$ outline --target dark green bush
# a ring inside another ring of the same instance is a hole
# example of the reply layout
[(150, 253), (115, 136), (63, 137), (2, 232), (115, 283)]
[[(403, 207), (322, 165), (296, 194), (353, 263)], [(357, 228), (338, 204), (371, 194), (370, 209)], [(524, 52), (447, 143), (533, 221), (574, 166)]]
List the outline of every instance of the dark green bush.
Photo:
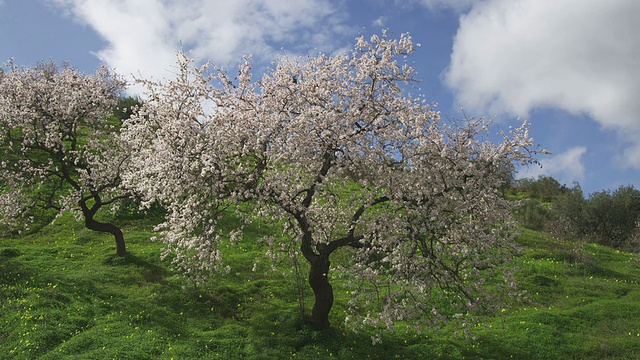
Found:
[(586, 225), (589, 230), (592, 237), (601, 244), (611, 246), (617, 248), (623, 247), (626, 242), (630, 239), (637, 227), (637, 222), (640, 215), (640, 191), (631, 186), (622, 186), (613, 192), (607, 191), (602, 191), (591, 194), (588, 201)]
[(517, 181), (516, 186), (518, 191), (525, 194), (529, 197), (537, 199), (546, 202), (550, 202), (562, 196), (570, 190), (567, 187), (554, 178), (552, 177), (542, 175), (536, 179), (530, 178), (521, 179)]
[(548, 221), (552, 218), (552, 212), (549, 207), (549, 206), (542, 203), (536, 199), (527, 199), (523, 204), (516, 208), (515, 211), (516, 218), (521, 225), (529, 229), (536, 230), (544, 230)]
[(556, 226), (567, 232), (571, 236), (578, 239), (585, 239), (616, 248), (629, 248), (635, 246), (631, 243), (637, 242), (638, 224), (640, 217), (640, 191), (631, 186), (622, 186), (614, 191), (605, 190), (595, 192), (585, 199), (578, 184), (557, 201), (554, 207), (559, 221)]

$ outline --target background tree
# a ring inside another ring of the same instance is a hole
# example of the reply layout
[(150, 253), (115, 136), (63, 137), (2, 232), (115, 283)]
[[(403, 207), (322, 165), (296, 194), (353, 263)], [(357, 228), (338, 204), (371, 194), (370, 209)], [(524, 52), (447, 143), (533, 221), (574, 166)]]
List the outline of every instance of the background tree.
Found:
[[(574, 190), (568, 189), (565, 185), (561, 185), (557, 180), (552, 177), (541, 175), (537, 179), (529, 178), (520, 179), (515, 182), (515, 186), (511, 190), (520, 197), (524, 196), (525, 198), (515, 210), (515, 214), (517, 219), (522, 226), (535, 230), (544, 230), (549, 227), (553, 227), (553, 231), (557, 233), (560, 230), (568, 230), (562, 228), (567, 224), (560, 225), (556, 219), (558, 212), (553, 209), (564, 206), (564, 204), (558, 205), (560, 198), (562, 201), (571, 202), (574, 198), (571, 196), (577, 194)], [(578, 199), (582, 200), (581, 191), (578, 195)], [(567, 213), (568, 217), (576, 215)]]
[(552, 223), (551, 231), (563, 237), (568, 237), (596, 242), (604, 245), (631, 250), (637, 249), (637, 243), (638, 223), (640, 219), (640, 191), (631, 186), (622, 186), (613, 191), (609, 190), (596, 191), (586, 197), (577, 183), (573, 188), (566, 189), (563, 195), (557, 197), (551, 207), (551, 216), (557, 220)]
[(632, 235), (636, 229), (638, 219), (640, 219), (640, 191), (631, 186), (622, 186), (614, 191), (600, 191), (590, 194), (586, 214), (586, 222), (588, 227), (589, 235), (595, 240), (603, 244), (618, 248), (622, 247)]
[[(487, 141), (489, 122), (477, 118), (445, 123), (423, 98), (405, 95), (403, 87), (414, 80), (412, 68), (403, 59), (414, 51), (414, 44), (408, 34), (394, 40), (384, 36), (360, 37), (351, 54), (293, 59), (284, 57), (256, 83), (251, 78), (249, 59), (245, 59), (236, 80), (207, 66), (195, 69), (186, 57), (180, 57), (178, 78), (166, 84), (147, 82), (149, 100), (127, 125), (124, 136), (138, 152), (134, 155), (134, 169), (127, 181), (146, 194), (148, 201), (161, 200), (170, 210), (163, 239), (176, 256), (174, 262), (187, 274), (200, 280), (212, 269), (223, 269), (219, 243), (225, 239), (216, 221), (223, 210), (243, 203), (235, 209), (252, 208), (245, 218), (259, 217), (280, 225), (287, 236), (269, 236), (270, 253), (294, 241), (310, 266), (309, 283), (316, 297), (310, 320), (315, 329), (329, 328), (329, 313), (334, 301), (330, 275), (331, 271), (351, 279), (350, 325), (392, 326), (397, 319), (431, 320), (468, 319), (465, 314), (497, 305), (494, 290), (510, 291), (503, 283), (484, 287), (484, 280), (499, 272), (510, 285), (502, 264), (510, 259), (514, 226), (509, 214), (510, 203), (500, 195), (505, 173), (513, 171), (514, 163), (530, 163), (531, 144), (526, 123), (497, 144)], [(331, 256), (339, 250), (351, 259), (346, 263), (331, 267)], [(376, 311), (364, 314), (361, 310), (364, 304), (374, 305)]]
[(563, 195), (568, 192), (567, 187), (554, 178), (549, 176), (541, 175), (537, 179), (529, 178), (519, 179), (517, 182), (517, 190), (525, 193), (530, 197), (538, 199), (544, 202), (550, 202)]
[(120, 120), (112, 115), (125, 83), (105, 68), (100, 68), (94, 75), (85, 75), (66, 65), (59, 66), (53, 63), (43, 63), (31, 68), (20, 68), (10, 62), (7, 70), (0, 79), (0, 169), (2, 176), (0, 199), (0, 219), (7, 225), (19, 225), (15, 220), (29, 214), (31, 209), (52, 209), (56, 211), (73, 210), (83, 217), (87, 229), (113, 234), (118, 255), (125, 255), (126, 249), (122, 231), (115, 225), (96, 220), (96, 214), (102, 208), (113, 204), (129, 195), (121, 189), (120, 175), (127, 159), (127, 151), (114, 135), (119, 131)]

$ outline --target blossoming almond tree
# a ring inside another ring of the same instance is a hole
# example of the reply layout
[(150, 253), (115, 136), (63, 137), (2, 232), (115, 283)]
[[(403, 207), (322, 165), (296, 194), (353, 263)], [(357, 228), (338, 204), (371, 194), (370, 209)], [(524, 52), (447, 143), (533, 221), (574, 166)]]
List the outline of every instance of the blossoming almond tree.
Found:
[[(165, 84), (147, 82), (150, 100), (128, 124), (124, 136), (139, 151), (134, 157), (134, 171), (129, 181), (153, 200), (161, 200), (171, 211), (166, 223), (164, 240), (176, 254), (175, 262), (182, 271), (197, 279), (222, 266), (219, 244), (224, 238), (216, 221), (223, 210), (235, 204), (250, 203), (253, 215), (280, 224), (287, 235), (269, 238), (273, 249), (289, 247), (285, 242), (294, 241), (310, 267), (308, 282), (316, 296), (310, 320), (315, 329), (329, 328), (329, 315), (335, 298), (329, 276), (334, 272), (351, 280), (348, 324), (392, 327), (395, 320), (446, 320), (450, 318), (465, 318), (467, 313), (497, 305), (494, 290), (510, 291), (503, 265), (511, 255), (514, 226), (509, 214), (510, 204), (499, 195), (505, 172), (514, 170), (514, 164), (532, 162), (532, 144), (526, 123), (509, 134), (501, 133), (498, 143), (489, 141), (489, 122), (478, 119), (445, 122), (422, 97), (411, 97), (404, 92), (406, 85), (414, 80), (413, 70), (405, 61), (415, 48), (409, 35), (394, 39), (385, 35), (359, 38), (351, 54), (321, 55), (302, 59), (283, 57), (258, 81), (251, 80), (251, 62), (246, 58), (235, 79), (206, 65), (196, 69), (184, 55), (180, 57), (178, 78)], [(331, 267), (331, 255), (342, 251), (352, 260)], [(504, 275), (506, 284), (483, 285), (496, 272)]]
[(126, 84), (105, 68), (101, 68), (93, 75), (85, 75), (68, 66), (59, 66), (53, 63), (43, 63), (31, 68), (21, 68), (10, 62), (7, 70), (0, 78), (0, 169), (2, 173), (2, 183), (0, 187), (0, 218), (5, 224), (18, 225), (15, 220), (27, 214), (29, 209), (34, 207), (52, 209), (58, 211), (73, 210), (83, 217), (86, 227), (91, 230), (110, 233), (114, 236), (118, 255), (126, 255), (126, 249), (122, 231), (115, 225), (98, 221), (95, 216), (100, 209), (128, 196), (120, 187), (120, 174), (128, 154), (117, 140), (118, 119), (111, 118), (118, 98)]

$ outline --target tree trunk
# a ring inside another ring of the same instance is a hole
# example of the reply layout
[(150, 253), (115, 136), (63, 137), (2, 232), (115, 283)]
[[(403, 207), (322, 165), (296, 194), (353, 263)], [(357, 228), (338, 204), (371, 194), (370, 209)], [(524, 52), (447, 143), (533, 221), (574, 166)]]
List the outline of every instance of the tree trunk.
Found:
[(315, 297), (315, 301), (312, 312), (311, 319), (311, 323), (314, 329), (319, 330), (328, 329), (330, 325), (329, 318), (330, 310), (333, 304), (334, 297), (332, 287), (328, 280), (329, 264), (328, 255), (320, 253), (320, 256), (315, 257), (310, 263), (309, 283), (313, 290)]
[(123, 234), (120, 228), (112, 224), (108, 223), (102, 223), (95, 220), (91, 217), (85, 216), (85, 224), (86, 228), (94, 231), (111, 233), (114, 236), (116, 244), (116, 252), (118, 256), (125, 256), (127, 253)]

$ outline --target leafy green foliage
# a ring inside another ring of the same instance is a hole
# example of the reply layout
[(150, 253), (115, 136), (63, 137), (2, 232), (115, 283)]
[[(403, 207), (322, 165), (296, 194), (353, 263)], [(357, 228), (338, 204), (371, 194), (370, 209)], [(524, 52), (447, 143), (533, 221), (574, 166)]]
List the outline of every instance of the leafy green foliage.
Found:
[(517, 180), (514, 187), (510, 188), (511, 196), (522, 200), (521, 205), (515, 208), (515, 215), (520, 224), (529, 229), (542, 231), (547, 230), (551, 221), (557, 217), (555, 209), (557, 203), (564, 202), (568, 195), (572, 190), (561, 184), (554, 178), (546, 176), (541, 176), (536, 179), (528, 178)]
[(528, 199), (523, 202), (523, 204), (515, 209), (515, 215), (521, 225), (529, 229), (536, 230), (544, 230), (547, 223), (552, 218), (552, 211), (549, 206), (536, 199)]
[(528, 178), (518, 180), (516, 184), (517, 190), (521, 192), (526, 193), (528, 197), (538, 199), (544, 202), (550, 202), (565, 194), (568, 190), (568, 188), (552, 177), (546, 176), (541, 176), (536, 179)]
[(584, 240), (631, 251), (640, 251), (640, 191), (631, 186), (622, 186), (613, 191), (609, 190), (597, 191), (586, 197), (578, 184), (569, 188), (550, 177), (542, 176), (536, 180), (532, 179), (521, 179), (513, 190), (513, 195), (522, 199), (522, 204), (515, 209), (515, 214), (521, 225), (529, 229), (548, 231), (561, 238), (570, 238)]
[(565, 227), (571, 236), (596, 242), (616, 248), (632, 250), (638, 234), (640, 215), (640, 191), (631, 186), (622, 186), (613, 191), (608, 190), (595, 192), (585, 199), (580, 188), (576, 186), (559, 199), (557, 207), (558, 216), (561, 221), (559, 225)]
[(631, 186), (623, 186), (613, 191), (602, 191), (591, 194), (588, 200), (588, 205), (586, 213), (587, 218), (586, 222), (592, 236), (601, 243), (615, 247), (622, 247), (632, 235), (638, 227), (637, 223), (640, 216), (640, 191)]

